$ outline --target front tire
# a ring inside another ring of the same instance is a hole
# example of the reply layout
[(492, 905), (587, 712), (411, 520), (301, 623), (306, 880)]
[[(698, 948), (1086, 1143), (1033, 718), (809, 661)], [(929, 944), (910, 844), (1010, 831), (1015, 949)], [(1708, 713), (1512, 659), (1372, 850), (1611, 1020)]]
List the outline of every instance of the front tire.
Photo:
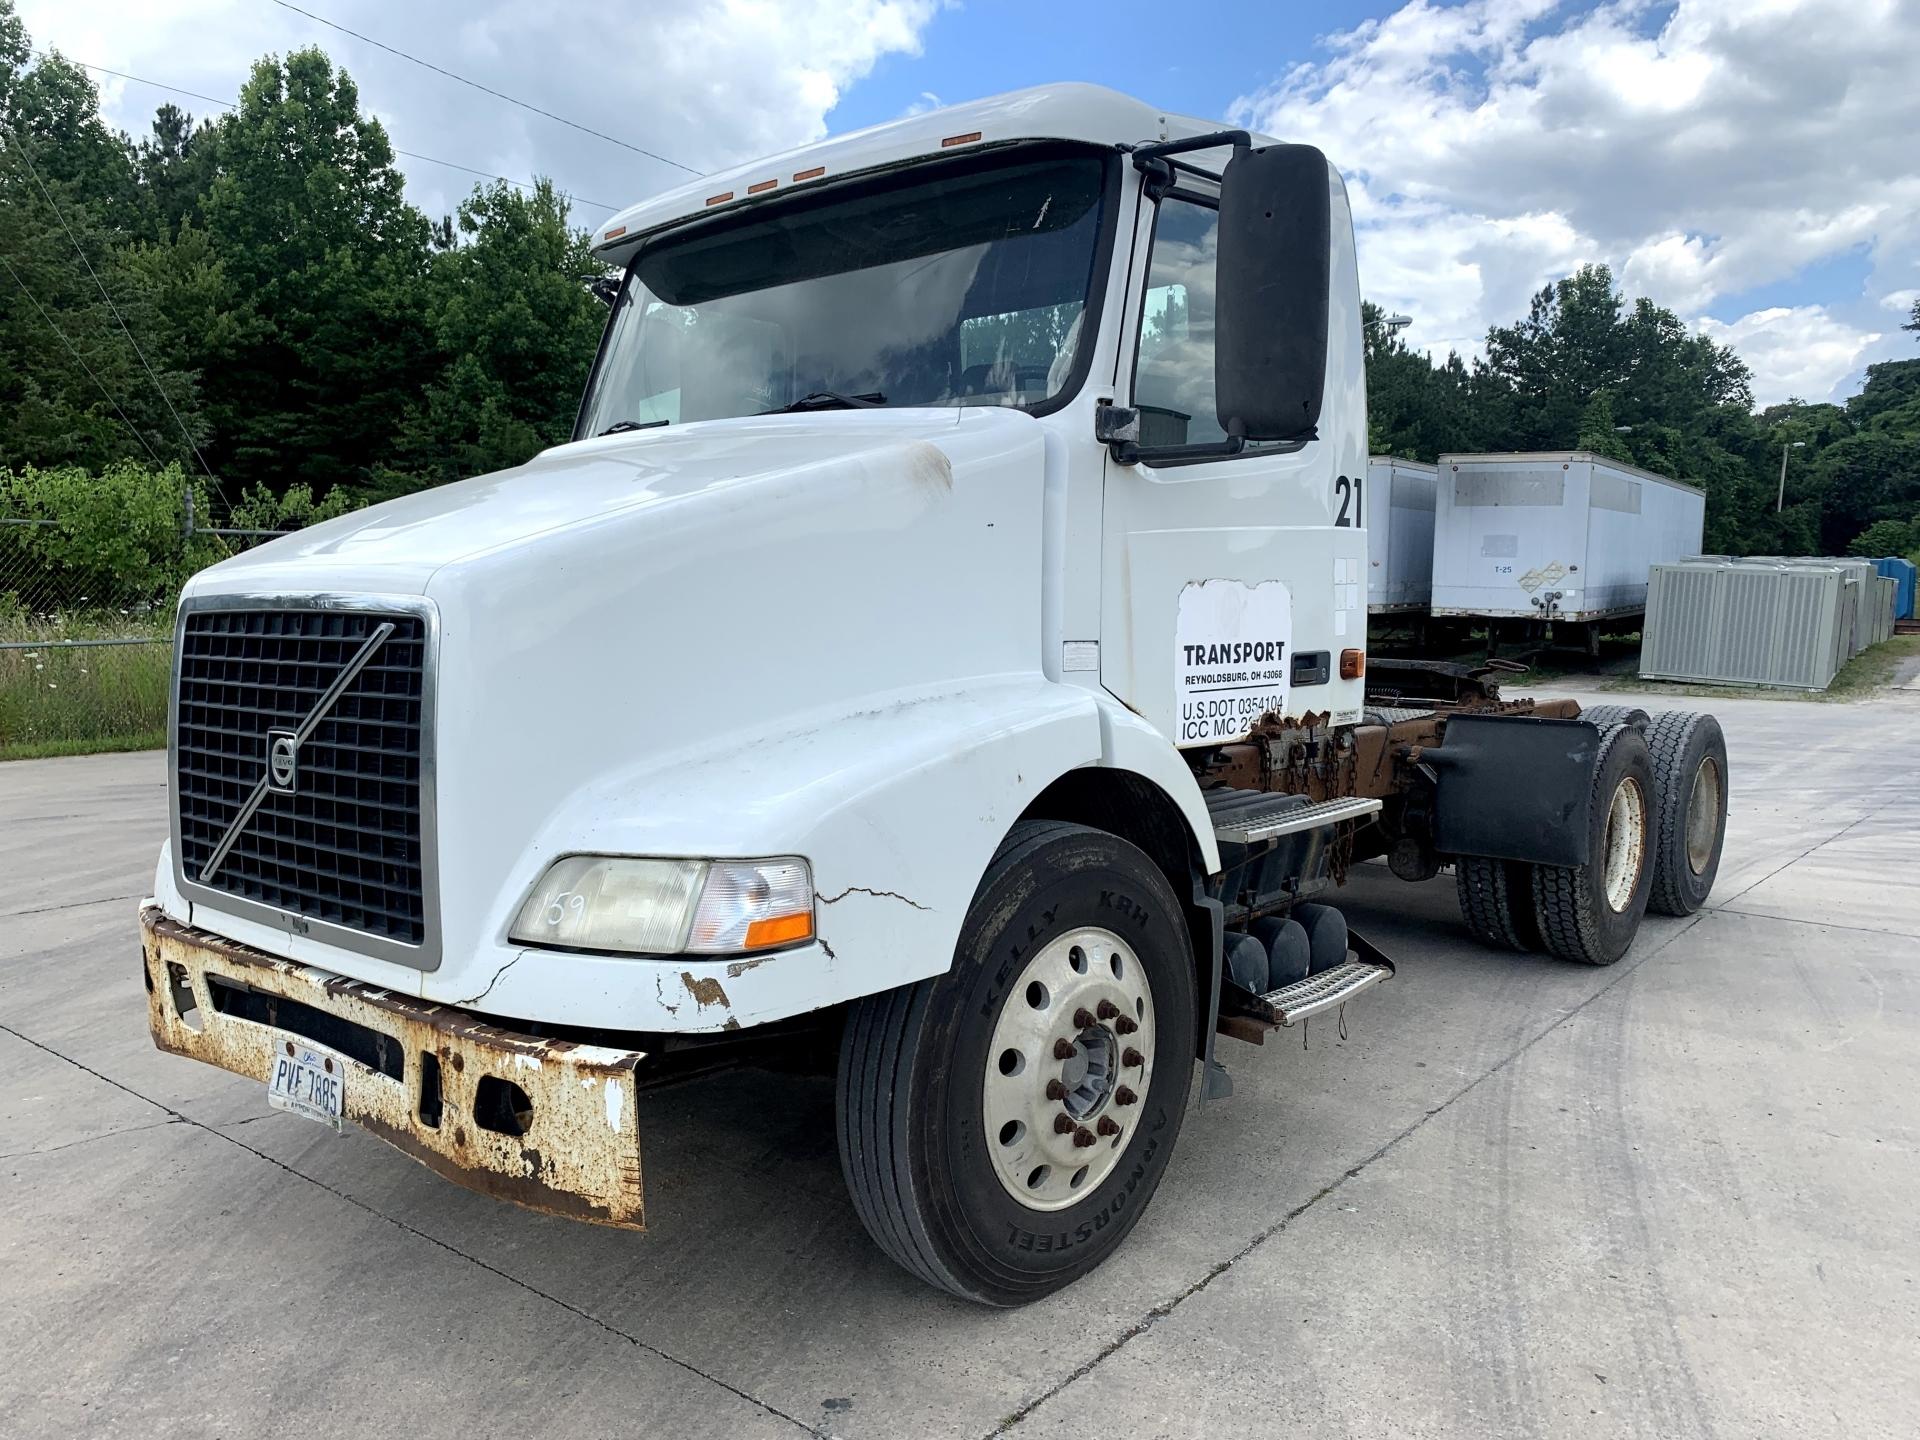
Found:
[(1194, 1059), (1196, 977), (1183, 910), (1162, 872), (1136, 847), (1107, 833), (1059, 821), (1017, 825), (980, 883), (947, 974), (855, 1002), (844, 1029), (836, 1099), (842, 1169), (861, 1221), (885, 1254), (928, 1283), (980, 1304), (1011, 1306), (1041, 1298), (1092, 1271), (1118, 1247), (1145, 1207), (1170, 1160), (1184, 1117)]

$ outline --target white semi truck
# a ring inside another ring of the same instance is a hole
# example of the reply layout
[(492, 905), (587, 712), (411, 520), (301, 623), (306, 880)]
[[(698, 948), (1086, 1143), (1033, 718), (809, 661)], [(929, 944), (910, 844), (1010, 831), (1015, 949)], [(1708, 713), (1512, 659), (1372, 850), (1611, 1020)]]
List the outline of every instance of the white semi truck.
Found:
[(1649, 903), (1684, 914), (1713, 883), (1725, 810), (1725, 752), (1712, 719), (1500, 698), (1484, 671), (1367, 663), (1366, 428), (1358, 277), (1344, 185), (1320, 152), (1178, 117), (1095, 87), (1060, 86), (1011, 95), (826, 141), (647, 200), (600, 229), (596, 252), (624, 275), (572, 440), (516, 468), (387, 503), (275, 542), (196, 575), (180, 599), (171, 741), (172, 830), (141, 917), (151, 1028), (159, 1046), (264, 1082), (268, 1103), (336, 1126), (352, 1121), (457, 1181), (542, 1210), (641, 1227), (641, 1092), (699, 1067), (817, 1053), (837, 1072), (838, 1146), (856, 1210), (882, 1249), (925, 1281), (985, 1304), (1021, 1304), (1083, 1275), (1118, 1247), (1167, 1169), (1191, 1099), (1230, 1091), (1216, 1037), (1250, 1040), (1350, 1000), (1394, 971), (1325, 901), (1354, 864), (1380, 856), (1410, 880), (1453, 867), (1468, 924), (1487, 941), (1604, 965), (1626, 951)]

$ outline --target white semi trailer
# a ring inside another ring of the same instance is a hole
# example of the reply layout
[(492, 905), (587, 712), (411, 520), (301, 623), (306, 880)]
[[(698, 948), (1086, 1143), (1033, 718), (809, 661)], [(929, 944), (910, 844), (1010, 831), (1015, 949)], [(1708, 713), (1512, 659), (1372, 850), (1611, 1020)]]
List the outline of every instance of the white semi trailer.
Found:
[(1603, 625), (1630, 625), (1644, 613), (1650, 566), (1700, 554), (1704, 523), (1704, 492), (1683, 482), (1586, 452), (1443, 454), (1439, 461), (1432, 583), (1432, 612), (1435, 617), (1466, 617), (1485, 623), (1491, 649), (1501, 629), (1576, 634), (1594, 654)]
[(1371, 456), (1368, 463), (1366, 492), (1371, 501), (1365, 518), (1368, 535), (1368, 606), (1370, 614), (1391, 616), (1423, 613), (1431, 606), (1433, 582), (1434, 524), (1437, 466), (1390, 456)]
[(1719, 861), (1726, 756), (1713, 720), (1500, 699), (1482, 677), (1450, 666), (1367, 667), (1365, 401), (1358, 280), (1344, 186), (1320, 152), (1184, 119), (1090, 86), (1015, 94), (826, 141), (652, 198), (601, 227), (596, 252), (624, 275), (572, 439), (519, 466), (333, 520), (200, 573), (181, 596), (171, 740), (172, 829), (141, 916), (150, 1025), (159, 1046), (261, 1081), (269, 1104), (336, 1126), (352, 1121), (459, 1182), (538, 1209), (641, 1227), (641, 1091), (695, 1067), (814, 1051), (837, 1078), (837, 1141), (853, 1202), (879, 1247), (928, 1282), (983, 1303), (1021, 1304), (1081, 1276), (1118, 1247), (1169, 1165), (1194, 1090), (1227, 1092), (1216, 1036), (1254, 1040), (1377, 985), (1393, 966), (1324, 903), (1353, 864), (1380, 855), (1410, 879), (1453, 866), (1468, 924), (1488, 940), (1604, 965), (1628, 948), (1647, 905), (1698, 906)]

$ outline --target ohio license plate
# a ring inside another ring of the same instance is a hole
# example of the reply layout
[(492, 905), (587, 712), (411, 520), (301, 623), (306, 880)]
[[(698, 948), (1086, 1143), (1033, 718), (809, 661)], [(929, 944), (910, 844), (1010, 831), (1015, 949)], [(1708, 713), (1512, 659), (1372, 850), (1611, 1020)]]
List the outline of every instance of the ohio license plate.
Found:
[(281, 1039), (276, 1045), (268, 1082), (268, 1101), (270, 1106), (340, 1129), (342, 1125), (346, 1062), (337, 1054), (311, 1047), (299, 1041)]

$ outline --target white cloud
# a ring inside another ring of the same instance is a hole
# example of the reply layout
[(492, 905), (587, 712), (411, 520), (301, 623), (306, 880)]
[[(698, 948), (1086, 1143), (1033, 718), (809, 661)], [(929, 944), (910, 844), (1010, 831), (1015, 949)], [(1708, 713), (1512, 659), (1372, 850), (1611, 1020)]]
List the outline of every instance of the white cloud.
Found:
[(1755, 311), (1727, 324), (1705, 316), (1696, 322), (1698, 329), (1716, 341), (1733, 346), (1752, 368), (1755, 404), (1761, 407), (1793, 397), (1824, 400), (1841, 379), (1853, 373), (1870, 345), (1882, 338), (1879, 333), (1862, 331), (1834, 318), (1823, 305), (1807, 305), (1795, 307), (1773, 307)]
[[(1411, 344), (1476, 348), (1488, 325), (1517, 317), (1528, 293), (1581, 261), (1609, 262), (1626, 288), (1693, 315), (1847, 252), (1865, 253), (1875, 273), (1868, 294), (1910, 283), (1920, 246), (1920, 117), (1920, 4), (1905, 0), (1679, 0), (1670, 10), (1649, 0), (1608, 0), (1583, 10), (1546, 0), (1413, 0), (1387, 17), (1323, 39), (1324, 57), (1295, 67), (1271, 87), (1236, 103), (1233, 113), (1273, 135), (1319, 144), (1347, 172), (1356, 195), (1363, 282), (1370, 299), (1415, 314)], [(1856, 294), (1792, 308), (1798, 326), (1841, 327), (1867, 345), (1872, 303)], [(1844, 342), (1831, 327), (1818, 335), (1828, 362), (1768, 371), (1812, 387)], [(1719, 327), (1761, 346), (1787, 322), (1748, 315)]]
[[(458, 7), (399, 5), (372, 0), (327, 0), (315, 13), (478, 82), (705, 172), (818, 138), (842, 93), (890, 54), (916, 54), (938, 0), (786, 0), (778, 5), (667, 0), (624, 11), (567, 0), (541, 5), (479, 0)], [(380, 115), (396, 147), (519, 179), (550, 174), (569, 192), (620, 207), (689, 177), (680, 171), (492, 98), (263, 0), (91, 0), (20, 0), (19, 11), (37, 47), (56, 46), (70, 58), (225, 99), (234, 98), (255, 58), (318, 44), (359, 82), (363, 107)], [(98, 76), (108, 121), (143, 136), (156, 106), (170, 100), (199, 114), (212, 108), (141, 85)], [(473, 178), (416, 160), (402, 160), (412, 198), (432, 215), (447, 211), (470, 190)]]

